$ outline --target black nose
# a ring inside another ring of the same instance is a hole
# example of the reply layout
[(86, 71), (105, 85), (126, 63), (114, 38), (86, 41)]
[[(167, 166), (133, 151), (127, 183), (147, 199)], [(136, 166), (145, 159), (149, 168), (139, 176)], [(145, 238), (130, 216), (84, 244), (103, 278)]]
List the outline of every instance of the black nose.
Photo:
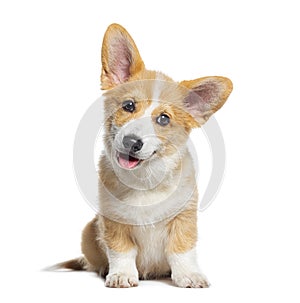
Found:
[(125, 136), (122, 141), (125, 148), (130, 150), (130, 151), (135, 153), (142, 149), (143, 145), (143, 141), (138, 138), (134, 136), (130, 135), (129, 136)]

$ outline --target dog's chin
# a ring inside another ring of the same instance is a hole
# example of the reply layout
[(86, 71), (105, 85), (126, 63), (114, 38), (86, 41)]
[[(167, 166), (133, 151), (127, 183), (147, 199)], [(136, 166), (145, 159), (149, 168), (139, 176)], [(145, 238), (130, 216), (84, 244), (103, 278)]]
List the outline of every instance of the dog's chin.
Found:
[(152, 155), (145, 159), (143, 159), (137, 158), (129, 154), (127, 154), (117, 151), (116, 154), (116, 161), (119, 166), (120, 167), (127, 170), (132, 170), (138, 168), (144, 162), (145, 162), (151, 158), (152, 158), (155, 153), (155, 152), (151, 154)]

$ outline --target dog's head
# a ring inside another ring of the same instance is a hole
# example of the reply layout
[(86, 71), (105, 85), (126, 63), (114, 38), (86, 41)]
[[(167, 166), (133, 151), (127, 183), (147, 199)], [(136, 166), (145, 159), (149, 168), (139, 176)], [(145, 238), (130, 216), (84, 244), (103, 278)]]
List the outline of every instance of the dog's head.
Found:
[(102, 49), (102, 73), (101, 77), (102, 89), (107, 90), (104, 95), (106, 127), (105, 142), (106, 152), (110, 157), (115, 169), (126, 172), (152, 167), (158, 168), (164, 158), (165, 170), (175, 166), (179, 154), (183, 152), (191, 129), (203, 125), (213, 113), (222, 107), (232, 90), (232, 84), (229, 79), (222, 77), (205, 77), (190, 81), (177, 82), (160, 72), (147, 70), (132, 38), (124, 28), (116, 24), (112, 24), (107, 30), (104, 37)]

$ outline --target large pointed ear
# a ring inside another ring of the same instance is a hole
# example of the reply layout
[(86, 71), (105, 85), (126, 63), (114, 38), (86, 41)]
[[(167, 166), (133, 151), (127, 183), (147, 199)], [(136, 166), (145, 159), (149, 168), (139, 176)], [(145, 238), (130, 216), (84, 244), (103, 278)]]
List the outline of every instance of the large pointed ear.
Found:
[(187, 95), (184, 99), (184, 107), (191, 115), (196, 121), (199, 126), (203, 125), (214, 112), (221, 108), (229, 96), (232, 90), (233, 86), (231, 80), (227, 78), (223, 77), (213, 76), (215, 77), (208, 77), (200, 78), (195, 80), (187, 81), (183, 81), (179, 84), (188, 89)]
[(119, 84), (126, 82), (132, 76), (140, 71), (145, 68), (145, 67), (138, 50), (133, 40), (127, 31), (121, 26), (117, 24), (111, 24), (108, 28), (104, 36), (102, 48), (102, 68), (101, 81), (102, 89), (109, 89)]

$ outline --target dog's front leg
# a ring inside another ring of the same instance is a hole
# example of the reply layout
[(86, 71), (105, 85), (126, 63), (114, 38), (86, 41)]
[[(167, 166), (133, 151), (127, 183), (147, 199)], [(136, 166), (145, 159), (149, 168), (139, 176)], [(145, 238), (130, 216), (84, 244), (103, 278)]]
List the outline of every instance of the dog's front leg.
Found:
[(124, 288), (133, 287), (138, 285), (138, 272), (136, 266), (135, 260), (136, 256), (136, 249), (134, 248), (126, 252), (117, 252), (108, 248), (109, 272), (106, 278), (105, 285), (108, 287), (117, 287)]
[(112, 221), (105, 219), (105, 236), (104, 236), (106, 247), (107, 256), (109, 263), (109, 272), (106, 278), (105, 285), (108, 287), (115, 287), (124, 288), (133, 287), (138, 285), (138, 273), (136, 265), (136, 260), (137, 250), (135, 246), (130, 237), (131, 227), (127, 225), (125, 225)]
[(171, 276), (174, 283), (179, 287), (192, 288), (205, 288), (209, 286), (209, 284), (205, 276), (201, 272), (197, 260), (196, 247), (195, 249), (197, 238), (197, 216), (195, 210), (186, 210), (181, 213), (169, 223), (169, 239), (167, 249), (167, 257), (171, 270)]
[(209, 284), (205, 276), (201, 272), (197, 261), (195, 247), (189, 251), (182, 253), (173, 253), (169, 255), (168, 259), (171, 269), (172, 275), (172, 279), (175, 284), (180, 287), (189, 288), (205, 288), (209, 286)]

